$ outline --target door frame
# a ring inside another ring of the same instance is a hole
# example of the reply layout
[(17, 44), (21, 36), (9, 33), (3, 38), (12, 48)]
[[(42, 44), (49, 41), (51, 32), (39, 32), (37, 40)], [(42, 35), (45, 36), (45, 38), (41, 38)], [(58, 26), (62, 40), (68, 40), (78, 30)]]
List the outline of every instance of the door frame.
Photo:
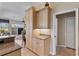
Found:
[[(78, 19), (79, 13), (79, 8), (74, 8), (76, 9), (72, 9), (59, 12), (55, 13), (53, 13), (53, 21), (55, 21), (56, 19), (56, 24), (58, 21), (57, 22), (56, 16), (58, 15), (67, 13), (75, 11), (75, 38), (76, 42), (75, 40), (76, 45), (75, 43), (76, 47), (76, 55), (78, 55), (78, 21), (79, 17)], [(53, 51), (52, 51), (54, 56), (55, 54), (56, 56), (56, 52), (57, 42), (58, 37), (57, 39), (57, 24), (56, 25), (55, 29), (56, 27), (56, 33), (53, 33), (54, 29), (52, 30), (52, 34), (53, 46)], [(53, 26), (52, 26), (53, 29), (55, 27)], [(55, 25), (55, 23), (53, 24), (54, 25)]]

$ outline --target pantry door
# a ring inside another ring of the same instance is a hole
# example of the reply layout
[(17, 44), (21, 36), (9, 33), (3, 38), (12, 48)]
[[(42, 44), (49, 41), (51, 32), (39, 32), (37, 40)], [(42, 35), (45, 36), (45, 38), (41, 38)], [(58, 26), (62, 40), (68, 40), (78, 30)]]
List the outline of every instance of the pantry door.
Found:
[(66, 17), (68, 18), (64, 18), (65, 22), (65, 46), (70, 48), (74, 48), (75, 50), (75, 17)]

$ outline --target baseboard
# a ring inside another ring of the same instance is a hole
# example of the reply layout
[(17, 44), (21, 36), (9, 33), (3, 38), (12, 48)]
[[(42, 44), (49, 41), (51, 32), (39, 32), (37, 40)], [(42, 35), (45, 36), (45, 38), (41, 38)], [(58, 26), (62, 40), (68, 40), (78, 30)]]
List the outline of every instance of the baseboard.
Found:
[(59, 47), (67, 47), (64, 45), (56, 45)]
[[(54, 52), (50, 51), (50, 55), (55, 56), (57, 54)], [(64, 45), (56, 45), (59, 47), (67, 47)]]
[(50, 55), (53, 56), (55, 56), (57, 54), (50, 51)]

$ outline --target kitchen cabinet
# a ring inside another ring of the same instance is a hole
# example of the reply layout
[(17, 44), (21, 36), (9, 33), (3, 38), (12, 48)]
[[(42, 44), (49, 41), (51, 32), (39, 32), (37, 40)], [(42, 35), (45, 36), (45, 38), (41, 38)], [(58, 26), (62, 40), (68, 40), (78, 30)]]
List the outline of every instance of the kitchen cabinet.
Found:
[(42, 56), (48, 56), (50, 53), (50, 37), (48, 36), (49, 37), (45, 37), (44, 39), (41, 37), (37, 38), (39, 37), (36, 38), (35, 36), (33, 39), (33, 50), (31, 50), (37, 54), (37, 55)]
[[(26, 26), (25, 25), (26, 33), (26, 47), (37, 54), (37, 55), (41, 56), (45, 56), (49, 55), (50, 49), (50, 35), (45, 35), (47, 36), (43, 35), (45, 36), (40, 36), (40, 32), (41, 31), (36, 31), (35, 34), (36, 32), (36, 36), (33, 35), (33, 30), (39, 28), (47, 28), (47, 29), (51, 27), (51, 22), (50, 24), (51, 20), (50, 18), (51, 14), (50, 11), (51, 13), (51, 8), (50, 7), (46, 7), (38, 11), (37, 12), (33, 6), (31, 9), (30, 7), (27, 11), (26, 9), (26, 15), (24, 19)], [(38, 32), (39, 34), (37, 34)]]
[(26, 33), (26, 47), (32, 50), (33, 46), (32, 48), (32, 34), (33, 28), (34, 30), (37, 26), (36, 17), (36, 12), (34, 7), (32, 7), (27, 10), (26, 11), (26, 15), (24, 19), (26, 26), (25, 25)]
[(52, 27), (51, 26), (51, 8), (50, 7), (46, 7), (42, 9), (37, 11), (37, 18), (38, 22), (37, 20), (38, 24), (38, 28), (44, 29)]

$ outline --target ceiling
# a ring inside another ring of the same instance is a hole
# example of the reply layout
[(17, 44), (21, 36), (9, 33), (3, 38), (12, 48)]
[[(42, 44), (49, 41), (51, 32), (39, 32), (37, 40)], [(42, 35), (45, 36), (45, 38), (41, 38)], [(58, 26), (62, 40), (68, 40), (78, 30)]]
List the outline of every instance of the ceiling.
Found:
[(29, 8), (31, 6), (37, 5), (41, 3), (37, 2), (0, 2), (0, 18), (3, 19), (9, 19), (22, 21), (25, 14), (25, 10)]

